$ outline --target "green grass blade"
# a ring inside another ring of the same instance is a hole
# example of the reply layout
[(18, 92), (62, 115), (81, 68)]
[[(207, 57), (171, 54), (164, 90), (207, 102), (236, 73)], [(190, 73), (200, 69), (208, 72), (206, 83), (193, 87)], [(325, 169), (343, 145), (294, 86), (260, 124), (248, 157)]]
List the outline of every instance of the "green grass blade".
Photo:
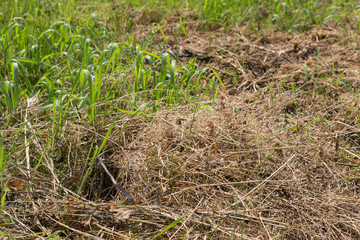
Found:
[(153, 239), (155, 239), (159, 237), (167, 231), (179, 223), (183, 218), (187, 216), (188, 215), (183, 215), (185, 216), (182, 216), (174, 221), (163, 230), (152, 238)]

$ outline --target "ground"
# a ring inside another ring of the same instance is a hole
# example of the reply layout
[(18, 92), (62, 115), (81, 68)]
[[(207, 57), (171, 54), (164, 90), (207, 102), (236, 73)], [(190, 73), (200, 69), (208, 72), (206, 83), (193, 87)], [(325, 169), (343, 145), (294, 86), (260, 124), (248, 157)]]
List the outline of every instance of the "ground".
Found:
[[(158, 11), (130, 10), (136, 17), (126, 25), (135, 33), (130, 42), (144, 42), (154, 28), (150, 46), (144, 52), (168, 52), (179, 68), (195, 66), (203, 70), (207, 81), (217, 81), (218, 85), (212, 85), (195, 101), (181, 100), (176, 104), (169, 105), (158, 99), (151, 101), (140, 99), (139, 103), (127, 96), (97, 102), (95, 121), (91, 121), (91, 107), (76, 109), (69, 100), (69, 117), (55, 123), (46, 114), (38, 111), (44, 97), (39, 92), (21, 103), (16, 112), (2, 111), (0, 122), (7, 126), (3, 133), (3, 153), (11, 161), (3, 172), (2, 183), (8, 182), (8, 190), (3, 195), (2, 208), (3, 224), (1, 228), (4, 236), (26, 236), (31, 239), (152, 239), (360, 239), (360, 204), (359, 165), (360, 157), (359, 101), (358, 96), (360, 59), (356, 33), (345, 23), (333, 21), (301, 32), (285, 32), (280, 29), (253, 30), (247, 25), (228, 28), (221, 25), (205, 25), (189, 13), (162, 16)], [(124, 70), (132, 79), (141, 71)], [(117, 78), (120, 73), (109, 71), (107, 79)], [(127, 36), (113, 36), (119, 42), (128, 41)], [(198, 90), (192, 87), (188, 99), (198, 94)], [(184, 30), (177, 26), (181, 18), (188, 19), (183, 25)], [(151, 106), (156, 106), (156, 111), (146, 111)], [(187, 73), (178, 71), (179, 79)], [(113, 66), (124, 64), (120, 59)], [(104, 83), (112, 92), (111, 83)], [(131, 109), (129, 102), (140, 110)], [(56, 136), (52, 134), (54, 128), (58, 128)], [(110, 24), (108, 32), (115, 26)], [(49, 109), (55, 111), (55, 104)], [(89, 118), (79, 117), (87, 114)]]

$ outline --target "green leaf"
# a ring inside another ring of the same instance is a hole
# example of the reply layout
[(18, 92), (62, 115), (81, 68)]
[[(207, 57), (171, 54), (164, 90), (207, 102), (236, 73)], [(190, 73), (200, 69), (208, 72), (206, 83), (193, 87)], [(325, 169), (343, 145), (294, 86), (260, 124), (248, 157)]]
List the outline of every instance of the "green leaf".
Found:
[(163, 230), (152, 238), (153, 239), (157, 238), (170, 229), (179, 223), (186, 215), (183, 216), (177, 219), (169, 225)]
[(334, 124), (330, 121), (324, 118), (320, 117), (321, 120), (325, 123), (332, 127), (334, 127)]

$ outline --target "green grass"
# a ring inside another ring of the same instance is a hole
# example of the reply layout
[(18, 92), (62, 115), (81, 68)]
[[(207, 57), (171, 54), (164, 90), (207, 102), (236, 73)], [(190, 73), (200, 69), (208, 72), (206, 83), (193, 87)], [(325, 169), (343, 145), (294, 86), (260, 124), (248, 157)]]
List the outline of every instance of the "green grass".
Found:
[[(132, 26), (136, 23), (129, 24), (125, 21), (136, 21), (138, 15), (147, 10), (158, 9), (166, 26), (166, 17), (176, 9), (194, 9), (193, 14), (200, 20), (200, 30), (211, 30), (219, 23), (225, 29), (244, 25), (256, 30), (276, 28), (286, 32), (303, 31), (316, 26), (320, 27), (325, 23), (333, 20), (339, 22), (349, 36), (349, 32), (343, 21), (347, 20), (353, 23), (354, 28), (358, 33), (359, 23), (355, 1), (337, 1), (327, 4), (314, 1), (271, 1), (264, 3), (260, 1), (227, 1), (210, 0), (206, 1), (137, 1), (113, 3), (109, 1), (3, 1), (0, 22), (1, 35), (0, 44), (0, 58), (1, 64), (0, 75), (2, 98), (1, 113), (16, 110), (19, 102), (36, 94), (43, 104), (55, 104), (61, 118), (66, 116), (69, 104), (80, 110), (86, 107), (87, 115), (82, 117), (93, 123), (97, 114), (110, 107), (119, 108), (110, 103), (114, 99), (124, 98), (131, 108), (136, 109), (140, 101), (154, 100), (170, 104), (177, 104), (182, 102), (203, 100), (200, 92), (209, 91), (214, 99), (214, 81), (205, 78), (204, 69), (199, 69), (194, 61), (187, 66), (178, 66), (178, 53), (171, 55), (165, 52), (151, 51), (155, 47), (151, 41), (156, 31), (162, 31), (161, 27), (154, 26), (149, 31), (145, 40), (137, 43), (131, 30), (123, 31), (127, 27)], [(114, 36), (127, 36), (120, 42), (115, 41)], [(102, 108), (96, 107), (102, 102), (106, 103)], [(175, 40), (178, 31), (174, 30)], [(120, 11), (124, 6), (126, 11)], [(195, 76), (197, 81), (192, 81)], [(186, 22), (186, 18), (180, 21)]]
[[(206, 69), (199, 69), (194, 60), (187, 66), (178, 66), (176, 61), (166, 52), (147, 52), (149, 41), (137, 43), (131, 38), (133, 42), (113, 42), (108, 35), (106, 25), (95, 14), (90, 12), (86, 15), (76, 17), (77, 11), (71, 13), (70, 9), (76, 8), (74, 3), (65, 1), (54, 8), (48, 17), (45, 2), (37, 3), (32, 1), (12, 6), (14, 16), (23, 15), (28, 17), (14, 17), (10, 19), (4, 18), (1, 24), (1, 56), (3, 68), (0, 70), (2, 99), (1, 113), (15, 110), (19, 102), (36, 95), (45, 104), (54, 104), (59, 114), (59, 122), (67, 113), (69, 104), (79, 110), (87, 108), (87, 115), (78, 117), (85, 118), (91, 123), (95, 120), (97, 113), (109, 108), (123, 109), (113, 104), (113, 100), (124, 98), (129, 108), (134, 110), (145, 101), (154, 100), (158, 103), (175, 104), (182, 102), (202, 100), (199, 96), (200, 92), (209, 91), (210, 87), (214, 82), (208, 84), (204, 73)], [(57, 20), (54, 16), (58, 12), (66, 12), (70, 15)], [(150, 40), (154, 30), (150, 30), (148, 38)], [(102, 108), (98, 108), (99, 103), (105, 103)], [(24, 13), (25, 8), (32, 11)], [(156, 103), (153, 109), (157, 109)]]
[[(174, 104), (203, 101), (203, 92), (208, 92), (214, 100), (215, 94), (216, 82), (206, 78), (205, 69), (197, 68), (196, 61), (192, 61), (186, 66), (179, 66), (178, 52), (170, 54), (165, 51), (156, 51), (152, 39), (155, 32), (160, 30), (166, 38), (159, 24), (151, 27), (145, 40), (136, 43), (133, 31), (136, 19), (144, 12), (157, 9), (166, 26), (166, 17), (176, 9), (185, 9), (181, 11), (191, 11), (186, 9), (194, 9), (192, 14), (199, 20), (201, 30), (211, 30), (219, 24), (226, 30), (235, 26), (244, 26), (259, 31), (263, 29), (279, 29), (286, 32), (303, 31), (316, 26), (320, 27), (327, 22), (332, 21), (339, 22), (346, 34), (350, 35), (344, 22), (349, 21), (357, 33), (359, 28), (358, 12), (354, 1), (336, 1), (327, 4), (314, 1), (271, 1), (264, 3), (260, 1), (221, 1), (217, 0), (199, 1), (134, 1), (114, 3), (107, 1), (20, 1), (3, 1), (0, 19), (1, 38), (0, 43), (0, 83), (1, 99), (0, 110), (2, 114), (16, 109), (19, 103), (35, 95), (45, 104), (54, 104), (59, 112), (59, 122), (66, 116), (70, 105), (78, 110), (87, 109), (87, 114), (79, 116), (93, 122), (98, 114), (111, 109), (124, 110), (122, 106), (116, 106), (111, 101), (124, 98), (128, 108), (134, 110), (145, 101), (155, 100), (153, 110), (156, 110), (159, 103)], [(114, 36), (125, 36), (121, 42), (115, 41)], [(186, 23), (186, 18), (178, 20)], [(185, 27), (178, 25), (186, 33)], [(178, 30), (174, 30), (175, 40)]]

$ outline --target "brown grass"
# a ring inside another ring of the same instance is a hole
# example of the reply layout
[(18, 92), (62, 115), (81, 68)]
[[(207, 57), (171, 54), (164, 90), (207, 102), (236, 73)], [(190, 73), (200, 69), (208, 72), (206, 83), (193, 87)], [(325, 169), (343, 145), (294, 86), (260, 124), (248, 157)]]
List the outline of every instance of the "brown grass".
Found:
[[(15, 220), (13, 225), (1, 226), (3, 232), (16, 234), (47, 233), (63, 230), (70, 239), (130, 239), (130, 232), (138, 239), (154, 236), (183, 215), (183, 220), (161, 236), (165, 239), (204, 239), (205, 235), (220, 239), (360, 239), (359, 170), (352, 174), (360, 162), (360, 150), (358, 82), (359, 54), (351, 42), (341, 42), (341, 32), (336, 25), (327, 25), (321, 30), (313, 30), (304, 34), (292, 36), (277, 32), (260, 35), (242, 31), (201, 33), (188, 29), (189, 38), (181, 37), (179, 44), (183, 63), (188, 60), (187, 54), (197, 55), (199, 64), (213, 66), (229, 89), (221, 90), (214, 108), (197, 109), (193, 106), (178, 106), (171, 109), (162, 109), (153, 115), (134, 117), (121, 135), (121, 129), (126, 120), (113, 116), (108, 125), (91, 127), (75, 123), (68, 123), (62, 131), (64, 135), (57, 146), (61, 161), (55, 163), (56, 175), (59, 180), (54, 186), (51, 173), (45, 169), (38, 170), (30, 192), (28, 177), (20, 162), (25, 156), (25, 149), (14, 153), (13, 159), (18, 159), (19, 165), (15, 165), (7, 172), (17, 172), (17, 178), (11, 179), (8, 200), (3, 213)], [(74, 193), (92, 141), (100, 145), (113, 119), (116, 123), (102, 156), (110, 172), (136, 201), (136, 205), (131, 204), (115, 187), (98, 162), (84, 196)], [(27, 137), (34, 140), (30, 145), (32, 156), (40, 156), (41, 136), (47, 133), (46, 123), (32, 123), (38, 132), (28, 132)], [(347, 84), (335, 84), (342, 71), (346, 71), (342, 78)], [(19, 130), (15, 125), (7, 132), (9, 136)], [(175, 42), (170, 38), (168, 47), (175, 49)], [(305, 70), (310, 78), (306, 81)]]

